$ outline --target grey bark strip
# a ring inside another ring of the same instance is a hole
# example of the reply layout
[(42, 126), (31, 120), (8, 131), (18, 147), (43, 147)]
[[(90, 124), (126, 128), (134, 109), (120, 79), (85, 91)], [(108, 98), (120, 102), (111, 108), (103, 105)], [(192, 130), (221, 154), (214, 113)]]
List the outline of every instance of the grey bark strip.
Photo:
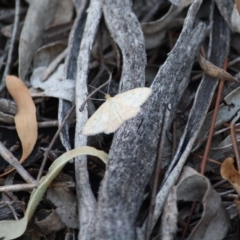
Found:
[[(206, 115), (214, 93), (218, 83), (217, 79), (211, 77), (205, 74), (197, 92), (193, 106), (189, 116), (188, 122), (181, 140), (176, 153), (172, 162), (173, 166), (176, 165), (167, 179), (161, 190), (159, 192), (156, 199), (156, 204), (155, 206), (153, 227), (161, 213), (162, 209), (170, 188), (174, 185), (178, 177), (181, 172), (186, 160), (190, 153), (192, 149), (194, 143), (202, 125)], [(214, 23), (210, 39), (212, 39), (209, 44), (210, 61), (217, 66), (222, 67), (224, 59), (228, 56), (230, 40), (230, 32), (228, 27), (226, 23), (219, 13), (216, 7), (214, 13)], [(221, 38), (221, 41), (218, 40)]]
[(144, 71), (146, 64), (146, 57), (144, 39), (139, 22), (135, 15), (132, 11), (130, 1), (126, 0), (125, 1), (111, 0), (105, 0), (103, 7), (105, 21), (113, 39), (114, 39), (120, 48), (122, 53), (123, 61), (120, 92), (124, 92), (133, 88), (144, 86), (145, 82), (145, 76)]
[[(200, 45), (207, 32), (206, 25), (200, 22), (193, 28), (194, 18), (202, 1), (196, 1), (190, 8), (181, 34), (175, 46), (166, 61), (160, 69), (152, 85), (153, 93), (137, 117), (125, 123), (115, 134), (110, 152), (110, 159), (99, 193), (96, 228), (95, 235), (99, 239), (136, 239), (136, 228), (135, 223), (140, 206), (143, 200), (144, 188), (152, 173), (154, 164), (156, 157), (161, 122), (163, 111), (165, 104), (170, 103), (174, 112), (184, 90), (188, 85), (191, 69)], [(124, 91), (138, 84), (144, 84), (144, 77), (145, 63), (140, 65), (140, 61), (145, 58), (145, 50), (141, 47), (142, 45), (140, 38), (142, 34), (140, 25), (135, 23), (137, 23), (135, 15), (131, 13), (129, 2), (105, 1), (104, 13), (108, 26), (113, 37), (120, 47), (121, 51), (126, 54), (122, 61), (132, 61), (133, 64), (131, 68), (124, 63), (123, 64), (122, 84)], [(129, 39), (135, 39), (131, 34), (136, 34), (136, 30), (138, 35), (138, 41), (129, 42), (124, 38), (125, 34), (130, 34)], [(114, 22), (114, 26), (109, 27), (108, 17)], [(119, 39), (125, 42), (124, 50), (118, 41)], [(133, 82), (137, 75), (139, 82)], [(121, 27), (122, 26), (125, 31), (122, 32)], [(125, 4), (124, 9), (120, 9)], [(111, 28), (115, 30), (113, 34)], [(122, 11), (120, 16), (119, 11)]]
[[(89, 228), (89, 223), (93, 217), (93, 213), (95, 206), (95, 199), (91, 191), (86, 164), (86, 160), (82, 162), (76, 161), (75, 166), (76, 182), (76, 186), (78, 206), (78, 214), (80, 226), (79, 238), (84, 239), (88, 239), (89, 236), (88, 232)], [(80, 45), (84, 37), (83, 36), (84, 29), (86, 24), (87, 10), (88, 5), (87, 1), (82, 1), (80, 6), (80, 2), (78, 2), (77, 15), (74, 25), (70, 34), (69, 41), (68, 53), (66, 61), (66, 66), (65, 79), (69, 79), (76, 80), (79, 76), (77, 78), (77, 67), (79, 69), (77, 65), (79, 54), (80, 49)], [(71, 106), (71, 102), (59, 99), (59, 109), (58, 114), (59, 124), (61, 124), (66, 114), (69, 110)], [(63, 145), (67, 151), (71, 149), (69, 135), (69, 127), (67, 123), (60, 135), (61, 141)], [(82, 84), (78, 90), (76, 87), (78, 94), (76, 94), (76, 102), (80, 105), (82, 100), (78, 98), (79, 94), (85, 92), (86, 96), (86, 79), (83, 79), (82, 83), (78, 81), (77, 85)], [(76, 141), (76, 146), (86, 145), (86, 139), (81, 139), (81, 141)], [(88, 69), (88, 62), (85, 62), (85, 68)], [(80, 132), (79, 131), (79, 125), (78, 128), (76, 126), (76, 133)], [(87, 117), (87, 112), (85, 111), (83, 116)], [(85, 87), (85, 90), (80, 88)]]
[[(83, 111), (79, 111), (80, 107), (87, 97), (88, 90), (87, 89), (87, 84), (89, 64), (91, 51), (92, 47), (99, 24), (102, 13), (102, 0), (91, 0), (90, 4), (87, 11), (88, 13), (80, 47), (80, 49), (77, 61), (77, 67), (76, 90), (75, 94), (76, 98), (76, 117), (75, 140), (75, 147), (78, 147), (87, 145), (87, 137), (82, 135), (82, 130), (88, 118), (87, 106), (85, 105)], [(78, 215), (80, 224), (79, 229), (80, 229), (78, 238), (82, 240), (85, 239), (90, 239), (93, 229), (93, 225), (95, 217), (96, 207), (96, 201), (91, 189), (87, 167), (87, 160), (86, 156), (81, 157), (81, 161), (78, 161), (80, 157), (77, 157), (75, 163), (75, 167), (76, 185), (78, 201)]]
[[(84, 27), (85, 26), (86, 18), (87, 1), (82, 1), (82, 5), (77, 10), (76, 8), (77, 14), (77, 16), (73, 27), (69, 37), (68, 51), (66, 60), (65, 61), (65, 74), (64, 79), (67, 79), (76, 80), (77, 68), (77, 59), (79, 51), (81, 41)], [(67, 113), (71, 107), (71, 103), (65, 100), (59, 98), (58, 117), (59, 124), (60, 126)], [(60, 139), (63, 145), (67, 151), (71, 150), (69, 135), (69, 126), (67, 122), (60, 134)]]
[[(132, 221), (130, 224), (128, 215), (135, 211), (128, 211), (127, 206), (122, 206), (132, 199), (127, 200), (128, 191), (124, 188), (128, 186), (125, 184), (129, 179), (129, 170), (124, 177), (121, 176), (127, 168), (131, 167), (131, 162), (128, 157), (123, 161), (119, 155), (125, 143), (127, 148), (130, 146), (128, 142), (128, 135), (134, 135), (132, 131), (127, 131), (125, 135), (123, 135), (126, 124), (124, 124), (117, 133), (116, 133), (110, 154), (113, 162), (107, 168), (101, 189), (100, 188), (99, 196), (97, 218), (96, 227), (94, 236), (100, 239), (134, 239), (133, 223), (137, 213), (137, 210), (132, 217)], [(143, 33), (142, 33), (140, 24), (134, 13), (132, 13), (130, 1), (105, 1), (103, 6), (104, 16), (107, 26), (113, 38), (120, 48), (122, 53), (123, 63), (121, 82), (121, 91), (125, 91), (137, 87), (144, 86), (145, 82), (145, 75), (146, 57)], [(126, 165), (125, 161), (130, 162), (129, 166)], [(136, 166), (136, 161), (134, 161), (132, 167)], [(117, 183), (116, 189), (114, 191), (114, 185)], [(117, 150), (117, 153), (113, 151), (113, 149)], [(118, 169), (122, 173), (119, 175)], [(129, 148), (127, 152), (132, 151)], [(113, 157), (115, 153), (118, 155)], [(133, 201), (131, 204), (135, 205)], [(120, 211), (123, 213), (119, 215)], [(124, 222), (126, 218), (126, 225)], [(128, 122), (134, 121), (133, 119)], [(116, 198), (118, 199), (116, 203)]]
[(25, 82), (26, 80), (25, 78), (29, 68), (35, 52), (38, 49), (42, 42), (43, 32), (46, 27), (50, 24), (53, 18), (57, 4), (57, 0), (46, 0), (40, 1), (36, 0), (32, 0), (28, 9), (23, 28), (21, 32), (19, 43), (19, 50), (18, 48), (19, 56), (19, 63), (18, 70), (20, 79)]
[(233, 31), (233, 29), (231, 21), (231, 16), (234, 6), (234, 1), (215, 0), (215, 2), (221, 14), (227, 23), (229, 28)]

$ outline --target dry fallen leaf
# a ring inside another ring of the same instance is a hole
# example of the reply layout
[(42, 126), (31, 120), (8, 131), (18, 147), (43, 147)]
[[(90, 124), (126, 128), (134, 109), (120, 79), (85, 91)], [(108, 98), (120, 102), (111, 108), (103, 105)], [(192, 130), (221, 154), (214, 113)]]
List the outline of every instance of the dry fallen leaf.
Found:
[(19, 51), (19, 77), (24, 81), (30, 65), (34, 55), (36, 51), (42, 43), (44, 30), (52, 21), (57, 5), (58, 0), (44, 0), (40, 1), (36, 0), (31, 0), (30, 6), (29, 6), (22, 31), (21, 32), (18, 51)]
[(57, 3), (56, 9), (53, 20), (52, 19), (51, 25), (58, 25), (71, 21), (74, 13), (74, 8), (73, 1), (71, 0), (58, 0)]
[[(14, 118), (17, 132), (22, 145), (22, 156), (19, 162), (21, 163), (29, 156), (32, 151), (37, 139), (37, 129), (36, 110), (35, 105), (32, 99), (29, 91), (23, 82), (17, 77), (8, 75), (6, 78), (6, 85), (9, 92), (13, 98), (17, 106), (17, 112)], [(8, 174), (15, 169), (10, 169), (10, 170), (0, 175), (0, 177), (4, 176)]]
[(55, 211), (58, 215), (62, 221), (68, 228), (72, 228), (74, 229), (78, 228), (79, 224), (78, 219), (78, 215), (76, 210), (77, 208), (77, 202), (76, 197), (71, 189), (59, 188), (50, 189), (50, 187), (47, 191), (46, 196), (46, 200), (51, 203), (54, 208)]
[(220, 172), (222, 177), (223, 178), (230, 182), (240, 197), (240, 174), (236, 169), (233, 164), (234, 162), (233, 158), (227, 158), (222, 164)]
[(83, 135), (87, 135), (88, 136), (97, 134), (103, 132), (107, 134), (111, 133), (117, 130), (123, 123), (125, 121), (137, 115), (140, 110), (140, 106), (148, 99), (152, 92), (151, 88), (137, 88), (130, 90), (112, 97), (106, 94), (106, 102), (100, 106), (98, 110), (93, 114), (84, 127), (83, 131)]
[(186, 238), (189, 240), (202, 239), (206, 240), (219, 239), (223, 239), (227, 232), (230, 224), (230, 221), (228, 213), (225, 208), (222, 204), (221, 198), (218, 193), (212, 186), (208, 178), (200, 174), (191, 167), (185, 166), (178, 180), (178, 184), (172, 188), (171, 192), (172, 196), (166, 202), (162, 220), (161, 221), (161, 239), (176, 239), (176, 234), (178, 230), (177, 223), (177, 218), (183, 219), (181, 215), (181, 211), (177, 212), (177, 201), (195, 201), (202, 202), (203, 208), (202, 216), (199, 221), (192, 230), (191, 234)]
[(235, 0), (236, 8), (238, 12), (239, 16), (240, 14), (240, 0)]
[[(60, 217), (56, 211), (55, 209), (41, 209), (35, 213), (34, 224), (38, 232), (42, 233), (45, 236), (51, 233), (53, 233), (62, 229), (65, 228), (65, 224), (62, 222)], [(46, 240), (46, 237), (45, 238)]]
[(62, 76), (64, 75), (64, 65), (60, 64), (56, 70), (47, 80), (47, 81), (42, 82), (41, 79), (42, 75), (45, 71), (47, 67), (39, 67), (35, 69), (34, 70), (30, 80), (32, 87), (36, 89), (38, 88), (43, 90), (45, 92), (43, 92), (36, 94), (32, 94), (32, 96), (47, 96), (64, 99), (65, 100), (73, 102), (75, 101), (75, 81), (69, 79), (65, 79), (63, 82)]
[(236, 79), (224, 70), (216, 66), (207, 60), (202, 56), (199, 53), (198, 57), (198, 61), (200, 66), (205, 73), (211, 76), (219, 79), (228, 81), (233, 82), (239, 82)]

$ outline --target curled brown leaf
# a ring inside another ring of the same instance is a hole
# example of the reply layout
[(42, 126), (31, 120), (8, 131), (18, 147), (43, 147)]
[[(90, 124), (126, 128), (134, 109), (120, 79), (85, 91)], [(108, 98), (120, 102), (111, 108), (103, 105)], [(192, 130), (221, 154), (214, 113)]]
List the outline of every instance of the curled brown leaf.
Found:
[(231, 184), (238, 194), (240, 197), (240, 174), (236, 169), (233, 163), (235, 163), (234, 162), (233, 158), (227, 158), (222, 164), (220, 172), (222, 177), (223, 178), (230, 182)]
[(235, 0), (236, 7), (239, 14), (240, 16), (240, 0)]
[(198, 61), (200, 66), (205, 73), (211, 76), (219, 79), (228, 81), (233, 82), (238, 82), (235, 78), (224, 70), (216, 66), (207, 60), (202, 56), (199, 53), (198, 57)]
[[(37, 127), (36, 112), (36, 108), (29, 91), (23, 82), (17, 77), (8, 75), (6, 78), (6, 85), (9, 92), (13, 98), (17, 106), (17, 112), (14, 118), (17, 132), (22, 145), (22, 156), (19, 162), (21, 163), (29, 156), (32, 151), (37, 139)], [(7, 175), (15, 169), (11, 169), (0, 175), (0, 177)]]

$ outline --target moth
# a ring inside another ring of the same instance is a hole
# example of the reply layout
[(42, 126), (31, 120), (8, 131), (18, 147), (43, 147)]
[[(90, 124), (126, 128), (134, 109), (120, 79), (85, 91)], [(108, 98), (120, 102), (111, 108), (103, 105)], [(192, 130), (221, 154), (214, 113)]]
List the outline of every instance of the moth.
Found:
[(151, 88), (143, 87), (141, 88), (136, 88), (116, 95), (116, 96), (112, 97), (108, 94), (104, 95), (106, 100), (88, 120), (85, 125), (83, 129), (82, 134), (88, 136), (95, 135), (103, 132), (107, 134), (114, 132), (127, 120), (135, 117), (140, 110), (140, 107), (144, 104), (151, 94), (152, 92)]

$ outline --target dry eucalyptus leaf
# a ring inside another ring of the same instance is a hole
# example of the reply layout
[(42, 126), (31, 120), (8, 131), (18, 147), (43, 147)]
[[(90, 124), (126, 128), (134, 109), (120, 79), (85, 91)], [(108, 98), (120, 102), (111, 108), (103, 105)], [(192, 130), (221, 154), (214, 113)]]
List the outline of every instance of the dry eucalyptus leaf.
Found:
[(188, 167), (184, 167), (184, 169), (181, 175), (179, 180), (179, 184), (176, 186), (177, 190), (177, 199), (185, 201), (201, 201), (203, 205), (204, 209), (202, 216), (200, 220), (193, 230), (191, 234), (188, 239), (190, 240), (201, 239), (207, 240), (218, 239), (223, 239), (227, 232), (229, 227), (229, 216), (226, 210), (222, 204), (221, 199), (218, 193), (214, 190), (209, 181), (206, 177), (200, 174), (192, 168)]
[(19, 77), (24, 81), (33, 57), (36, 51), (40, 45), (42, 41), (43, 31), (52, 21), (57, 4), (57, 0), (32, 0), (29, 7), (25, 20), (23, 28), (21, 33), (19, 45)]
[(151, 49), (156, 47), (160, 45), (165, 36), (167, 31), (171, 26), (175, 20), (174, 20), (179, 13), (183, 10), (183, 8), (172, 5), (167, 13), (160, 19), (156, 21), (141, 24), (141, 27), (144, 34), (145, 41), (145, 45), (146, 49)]
[(198, 57), (198, 61), (201, 67), (205, 73), (213, 77), (217, 78), (221, 80), (226, 80), (232, 82), (238, 82), (235, 78), (224, 70), (216, 66), (207, 60), (202, 56), (199, 53)]
[(239, 16), (240, 14), (240, 0), (235, 0), (236, 9), (237, 9)]
[(233, 158), (227, 158), (222, 164), (220, 172), (222, 177), (223, 178), (230, 182), (231, 184), (238, 194), (240, 197), (240, 174), (236, 169), (234, 166), (234, 162)]
[(51, 25), (57, 25), (71, 21), (73, 16), (74, 10), (74, 8), (72, 0), (58, 0), (56, 11), (52, 22)]
[(51, 62), (66, 48), (66, 45), (61, 42), (55, 42), (47, 45), (41, 46), (43, 47), (39, 48), (34, 56), (33, 63), (33, 69), (40, 67), (48, 67)]
[[(13, 98), (17, 106), (17, 112), (15, 116), (15, 123), (17, 132), (22, 145), (22, 156), (19, 162), (21, 163), (29, 156), (32, 151), (37, 139), (38, 132), (37, 131), (36, 108), (34, 103), (28, 90), (24, 83), (18, 78), (14, 76), (7, 75), (6, 80), (6, 85), (9, 92)], [(4, 176), (13, 171), (13, 169), (8, 171), (0, 175), (0, 176)]]
[(61, 220), (60, 216), (57, 214), (55, 210), (51, 209), (51, 210), (42, 209), (35, 213), (35, 215), (34, 224), (38, 231), (45, 235), (49, 234), (50, 233), (58, 231), (64, 228), (65, 226), (65, 225)]
[(239, 33), (240, 31), (240, 16), (236, 6), (236, 4), (235, 4), (232, 11), (231, 20), (232, 27), (235, 32)]
[(152, 49), (158, 46), (160, 46), (168, 30), (171, 28), (183, 25), (184, 19), (178, 19), (177, 16), (182, 10), (193, 2), (193, 0), (172, 0), (171, 2), (173, 3), (168, 11), (163, 17), (158, 20), (141, 24), (142, 30), (144, 34), (145, 41), (145, 45), (146, 49)]
[(67, 189), (57, 188), (49, 188), (47, 191), (46, 195), (46, 199), (52, 203), (54, 205), (56, 213), (58, 214), (61, 219), (62, 222), (69, 228), (74, 228), (74, 229), (78, 228), (78, 224), (77, 207), (76, 197), (71, 190)]
[(191, 233), (188, 239), (190, 240), (201, 239), (207, 240), (218, 239), (223, 239), (227, 232), (229, 227), (229, 216), (226, 210), (222, 204), (221, 199), (219, 195), (212, 187), (208, 179), (204, 176), (200, 174), (192, 168), (187, 166), (183, 169), (182, 173), (179, 178), (177, 186), (173, 187), (165, 205), (164, 210), (164, 214), (162, 218), (161, 235), (161, 239), (174, 240), (177, 229), (176, 220), (177, 222), (177, 215), (176, 211), (177, 201), (195, 201), (202, 202), (204, 209), (202, 216), (198, 223), (194, 228)]
[(140, 110), (140, 106), (144, 104), (150, 96), (152, 92), (151, 88), (148, 88), (136, 88), (119, 94), (111, 98), (110, 95), (106, 94), (106, 102), (102, 104), (94, 114), (88, 120), (85, 125), (82, 132), (84, 136), (85, 135), (89, 136), (97, 134), (103, 132), (107, 134), (111, 133), (117, 130), (123, 123), (125, 121), (131, 118), (135, 117)]
[(39, 88), (43, 90), (44, 92), (36, 96), (46, 96), (58, 98), (70, 101), (70, 102), (74, 102), (75, 100), (75, 81), (67, 79), (63, 81), (62, 77), (64, 76), (64, 65), (62, 64), (60, 65), (59, 65), (57, 69), (46, 81), (42, 82), (41, 78), (46, 69), (46, 67), (41, 67), (34, 69), (30, 82), (31, 82), (33, 88)]
[(157, 20), (152, 22), (148, 22), (141, 24), (142, 32), (143, 30), (144, 35), (147, 34), (152, 34), (157, 32), (162, 31), (166, 29), (166, 25), (170, 24), (173, 19), (182, 11), (182, 8), (179, 8), (173, 5), (171, 5), (171, 6), (167, 13), (161, 18)]
[(68, 49), (67, 48), (64, 50), (55, 58), (54, 59), (48, 66), (44, 72), (41, 78), (41, 80), (42, 82), (47, 80), (51, 74), (55, 71), (61, 62), (66, 58), (68, 53)]

